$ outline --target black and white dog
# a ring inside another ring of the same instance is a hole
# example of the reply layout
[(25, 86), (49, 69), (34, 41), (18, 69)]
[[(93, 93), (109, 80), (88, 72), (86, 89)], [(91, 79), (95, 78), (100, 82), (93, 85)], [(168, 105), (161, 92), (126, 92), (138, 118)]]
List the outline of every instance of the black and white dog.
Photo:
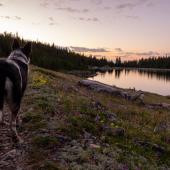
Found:
[(12, 50), (13, 50), (7, 59), (0, 59), (0, 124), (4, 124), (3, 113), (3, 108), (5, 100), (8, 105), (11, 112), (10, 117), (10, 127), (12, 131), (16, 136), (20, 141), (20, 137), (18, 135), (16, 128), (16, 121), (20, 108), (21, 100), (22, 98), (27, 85), (28, 70), (28, 66), (30, 61), (31, 43), (27, 43), (24, 47), (20, 47), (19, 42), (15, 39), (12, 46)]

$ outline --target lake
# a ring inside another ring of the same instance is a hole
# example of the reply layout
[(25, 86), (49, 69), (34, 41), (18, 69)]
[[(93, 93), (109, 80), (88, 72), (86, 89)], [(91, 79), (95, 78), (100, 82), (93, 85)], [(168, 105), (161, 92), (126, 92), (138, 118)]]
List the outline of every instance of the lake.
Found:
[(113, 69), (113, 71), (104, 73), (100, 73), (98, 72), (96, 76), (88, 79), (97, 81), (110, 85), (114, 85), (118, 87), (125, 88), (136, 88), (134, 89), (139, 90), (155, 93), (166, 96), (166, 95), (170, 95), (170, 70), (152, 69), (123, 69), (117, 68), (119, 69)]

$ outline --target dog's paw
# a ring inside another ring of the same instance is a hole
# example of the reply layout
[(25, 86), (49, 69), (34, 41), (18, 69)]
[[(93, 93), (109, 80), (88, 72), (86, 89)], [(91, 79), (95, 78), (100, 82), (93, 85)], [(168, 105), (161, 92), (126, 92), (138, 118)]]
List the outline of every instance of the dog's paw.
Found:
[(24, 140), (20, 137), (16, 131), (12, 131), (12, 141), (15, 143), (23, 144), (24, 142)]

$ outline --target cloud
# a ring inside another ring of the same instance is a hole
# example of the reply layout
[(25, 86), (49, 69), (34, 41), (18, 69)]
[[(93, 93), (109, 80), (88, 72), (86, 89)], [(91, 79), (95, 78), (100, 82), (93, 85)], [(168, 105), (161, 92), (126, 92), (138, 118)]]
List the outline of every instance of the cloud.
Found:
[(0, 16), (1, 19), (14, 20), (21, 20), (22, 18), (18, 16)]
[(107, 10), (111, 10), (113, 8), (109, 6), (106, 6), (102, 9)]
[(125, 8), (131, 9), (137, 6), (137, 4), (133, 3), (124, 3), (119, 5), (115, 8), (122, 10), (120, 9), (127, 9)]
[(47, 18), (51, 21), (54, 21), (54, 18), (52, 17)]
[(118, 52), (122, 52), (124, 51), (120, 48), (115, 48), (115, 51)]
[(99, 22), (99, 19), (96, 17), (88, 18), (80, 17), (79, 20), (84, 21), (90, 21), (95, 22)]
[(18, 16), (13, 17), (17, 20), (21, 20), (22, 18)]
[(96, 5), (101, 5), (103, 2), (103, 0), (92, 0), (90, 1)]
[(154, 3), (152, 2), (149, 1), (151, 0), (139, 0), (135, 2), (130, 2), (122, 3), (116, 6), (117, 9), (121, 10), (128, 9), (132, 9), (138, 6), (145, 4), (149, 7), (154, 5)]
[(137, 20), (141, 17), (137, 16), (126, 15), (123, 17), (127, 18)]
[(32, 22), (32, 25), (40, 25), (40, 22)]
[(3, 6), (2, 2), (1, 4), (0, 2), (0, 7)]
[(57, 10), (64, 11), (72, 13), (85, 13), (89, 12), (89, 9), (78, 9), (70, 7), (59, 7), (61, 8), (56, 8)]
[(54, 26), (59, 24), (55, 22), (51, 22), (50, 21), (49, 26)]
[(105, 48), (93, 48), (79, 47), (75, 47), (71, 46), (71, 48), (70, 46), (71, 50), (78, 52), (109, 52), (109, 50)]
[(49, 1), (47, 0), (43, 0), (45, 1), (40, 2), (40, 6), (46, 8), (49, 6)]
[[(140, 52), (134, 53), (130, 52), (129, 54), (132, 54), (142, 56), (153, 56), (160, 55), (160, 53), (152, 51), (148, 51), (146, 52)], [(128, 54), (128, 53), (127, 52), (127, 54)]]
[(122, 55), (127, 56), (133, 56), (131, 55), (140, 56), (156, 56), (160, 55), (160, 53), (153, 51), (139, 52), (129, 52), (122, 50), (124, 49), (119, 48), (115, 48), (115, 52), (116, 52)]

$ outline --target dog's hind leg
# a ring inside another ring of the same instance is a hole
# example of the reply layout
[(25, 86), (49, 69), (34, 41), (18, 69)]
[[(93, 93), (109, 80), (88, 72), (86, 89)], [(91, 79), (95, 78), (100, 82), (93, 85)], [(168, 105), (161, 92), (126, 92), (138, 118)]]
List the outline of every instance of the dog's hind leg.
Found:
[(12, 108), (11, 112), (12, 110), (10, 121), (10, 127), (13, 137), (17, 137), (15, 138), (20, 142), (18, 143), (23, 143), (23, 141), (19, 135), (18, 134), (16, 127), (17, 117), (20, 107), (18, 105), (17, 109), (13, 110)]
[(3, 112), (4, 111), (0, 110), (0, 124), (3, 124), (4, 120), (3, 119)]

